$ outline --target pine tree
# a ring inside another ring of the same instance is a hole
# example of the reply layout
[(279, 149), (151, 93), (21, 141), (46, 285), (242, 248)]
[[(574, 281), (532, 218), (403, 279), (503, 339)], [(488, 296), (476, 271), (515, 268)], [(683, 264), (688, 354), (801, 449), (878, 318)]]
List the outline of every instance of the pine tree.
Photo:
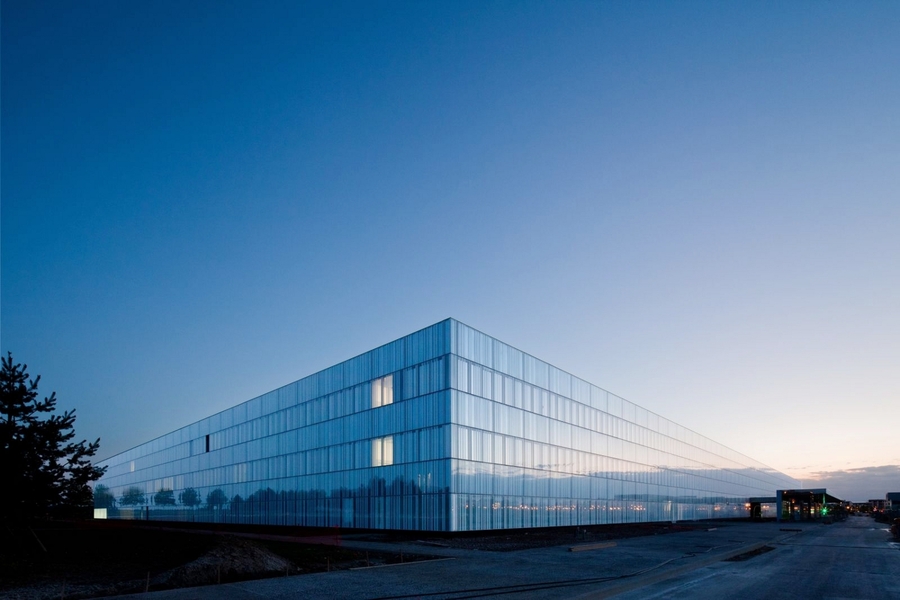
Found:
[(99, 449), (99, 437), (94, 443), (74, 442), (75, 410), (67, 411), (61, 415), (55, 414), (57, 402), (55, 392), (42, 400), (38, 399), (39, 376), (30, 381), (26, 365), (15, 364), (9, 352), (3, 360), (0, 372), (0, 471), (5, 492), (0, 495), (0, 518), (15, 520), (27, 520), (48, 515), (51, 511), (63, 513), (92, 506), (92, 493), (88, 483), (101, 477), (106, 469), (92, 465), (90, 459)]

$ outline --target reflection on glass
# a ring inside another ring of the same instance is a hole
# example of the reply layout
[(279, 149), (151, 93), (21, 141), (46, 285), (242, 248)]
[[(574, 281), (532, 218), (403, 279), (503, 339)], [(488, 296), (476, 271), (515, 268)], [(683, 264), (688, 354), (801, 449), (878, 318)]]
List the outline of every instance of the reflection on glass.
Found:
[(433, 530), (445, 531), (658, 521), (747, 516), (747, 498), (774, 496), (775, 490), (799, 487), (799, 483), (760, 463), (453, 320), (447, 320), (103, 461), (109, 469), (94, 489), (95, 509), (105, 509), (107, 518), (137, 518), (261, 524)]

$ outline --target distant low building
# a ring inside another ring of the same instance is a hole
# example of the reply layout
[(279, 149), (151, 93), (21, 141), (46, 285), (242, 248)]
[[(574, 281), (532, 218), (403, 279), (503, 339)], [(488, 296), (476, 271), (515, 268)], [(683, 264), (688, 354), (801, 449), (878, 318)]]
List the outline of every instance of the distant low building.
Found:
[(885, 510), (900, 511), (900, 492), (888, 492), (885, 497), (884, 506)]
[(382, 529), (453, 531), (684, 520), (750, 516), (750, 497), (773, 497), (778, 489), (798, 489), (797, 481), (750, 458), (457, 321), (449, 319), (102, 461), (108, 469), (102, 480), (105, 517)]

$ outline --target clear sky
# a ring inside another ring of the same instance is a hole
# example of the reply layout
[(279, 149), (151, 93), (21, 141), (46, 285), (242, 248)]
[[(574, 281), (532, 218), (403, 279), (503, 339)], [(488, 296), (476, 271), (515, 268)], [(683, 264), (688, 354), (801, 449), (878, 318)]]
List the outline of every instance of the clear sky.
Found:
[(763, 462), (848, 499), (863, 500), (900, 490), (900, 5), (896, 2), (222, 2), (2, 1), (2, 348), (42, 377), (42, 392), (57, 391), (61, 408), (77, 408), (79, 437), (100, 438), (103, 458), (451, 316)]

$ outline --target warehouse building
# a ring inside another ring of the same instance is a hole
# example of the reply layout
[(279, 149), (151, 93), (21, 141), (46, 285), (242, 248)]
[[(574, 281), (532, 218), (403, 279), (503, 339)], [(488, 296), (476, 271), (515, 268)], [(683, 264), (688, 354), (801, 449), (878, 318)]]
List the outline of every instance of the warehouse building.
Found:
[(756, 461), (459, 322), (448, 319), (105, 460), (108, 471), (95, 485), (95, 515), (99, 518), (181, 520), (302, 526), (451, 531), (685, 520), (750, 516), (750, 497), (774, 496), (778, 489), (799, 487), (795, 480)]

